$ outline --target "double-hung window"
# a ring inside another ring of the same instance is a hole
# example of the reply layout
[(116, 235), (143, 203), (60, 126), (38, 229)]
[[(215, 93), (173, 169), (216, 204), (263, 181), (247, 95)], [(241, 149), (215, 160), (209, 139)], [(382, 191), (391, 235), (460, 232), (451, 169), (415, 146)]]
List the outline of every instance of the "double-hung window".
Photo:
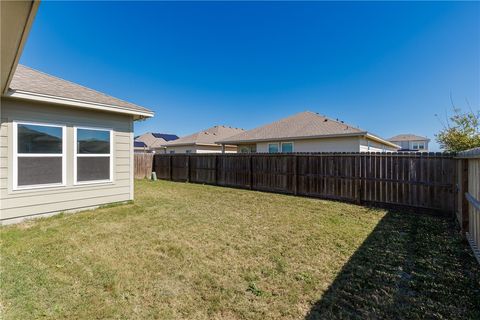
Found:
[(112, 130), (92, 128), (87, 128), (75, 127), (75, 142), (74, 177), (75, 184), (112, 182), (113, 178), (112, 162), (113, 158)]
[(293, 142), (282, 142), (281, 145), (281, 152), (284, 153), (290, 153), (294, 152)]
[(66, 147), (66, 126), (39, 123), (23, 122), (13, 122), (13, 140), (14, 146), (13, 151), (14, 155), (13, 172), (13, 190), (44, 187), (65, 186), (66, 166), (66, 159), (65, 155)]
[(277, 143), (269, 143), (268, 146), (268, 152), (271, 153), (278, 153), (279, 151), (279, 144)]

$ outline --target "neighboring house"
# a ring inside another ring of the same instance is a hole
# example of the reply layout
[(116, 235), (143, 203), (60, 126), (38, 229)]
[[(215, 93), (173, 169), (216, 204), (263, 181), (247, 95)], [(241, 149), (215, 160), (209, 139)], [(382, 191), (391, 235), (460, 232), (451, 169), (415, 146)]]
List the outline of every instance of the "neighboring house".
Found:
[(1, 185), (0, 215), (2, 223), (14, 222), (22, 218), (59, 212), (89, 208), (108, 203), (133, 200), (133, 121), (154, 116), (152, 111), (56, 77), (51, 76), (19, 64), (7, 91), (1, 98), (1, 138), (0, 159), (2, 164), (0, 181)]
[(402, 148), (398, 151), (424, 152), (428, 152), (428, 144), (431, 140), (429, 138), (412, 134), (399, 134), (387, 140), (398, 145)]
[(134, 141), (134, 152), (137, 153), (144, 153), (149, 152), (149, 150), (147, 146), (144, 142), (140, 141)]
[(176, 140), (179, 138), (178, 136), (173, 134), (155, 133), (150, 133), (150, 132), (141, 135), (135, 138), (135, 141), (139, 141), (145, 143), (148, 151), (153, 152), (161, 153), (165, 153), (165, 149), (162, 145), (166, 143), (167, 142)]
[(242, 129), (223, 126), (215, 126), (210, 128), (166, 143), (162, 146), (166, 147), (166, 153), (170, 154), (179, 153), (219, 153), (223, 152), (230, 153), (237, 153), (237, 147), (233, 145), (224, 144), (222, 150), (222, 145), (216, 143), (216, 141), (224, 139), (245, 131)]
[(217, 140), (217, 143), (222, 144), (237, 145), (240, 153), (250, 152), (267, 153), (275, 153), (282, 152), (286, 153), (295, 152), (392, 152), (397, 150), (399, 146), (380, 137), (363, 130), (356, 128), (341, 121), (331, 119), (320, 115), (316, 113), (307, 111), (292, 116), (236, 135), (229, 138), (221, 139)]

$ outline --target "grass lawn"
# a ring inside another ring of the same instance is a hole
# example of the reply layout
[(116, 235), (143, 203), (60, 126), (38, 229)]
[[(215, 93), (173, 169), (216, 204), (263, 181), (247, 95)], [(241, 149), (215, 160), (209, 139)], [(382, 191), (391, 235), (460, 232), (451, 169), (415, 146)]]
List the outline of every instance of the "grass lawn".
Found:
[(480, 318), (480, 269), (467, 246), (453, 230), (451, 222), (441, 218), (403, 213), (320, 200), (209, 186), (158, 181), (136, 181), (136, 201), (131, 204), (108, 207), (72, 215), (62, 215), (1, 228), (1, 259), (0, 302), (4, 319), (60, 318), (91, 319), (111, 318), (120, 319), (303, 319), (370, 318), (417, 319), (421, 318), (458, 319)]

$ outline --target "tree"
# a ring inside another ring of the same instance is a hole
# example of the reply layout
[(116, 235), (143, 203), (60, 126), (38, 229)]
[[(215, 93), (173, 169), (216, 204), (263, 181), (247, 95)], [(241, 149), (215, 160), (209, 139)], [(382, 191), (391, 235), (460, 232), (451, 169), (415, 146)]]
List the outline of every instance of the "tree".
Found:
[(453, 107), (453, 114), (448, 118), (446, 124), (443, 124), (443, 128), (439, 133), (435, 135), (437, 141), (440, 145), (441, 148), (448, 152), (457, 152), (473, 148), (480, 147), (480, 110), (475, 111), (471, 110), (463, 113), (460, 108)]

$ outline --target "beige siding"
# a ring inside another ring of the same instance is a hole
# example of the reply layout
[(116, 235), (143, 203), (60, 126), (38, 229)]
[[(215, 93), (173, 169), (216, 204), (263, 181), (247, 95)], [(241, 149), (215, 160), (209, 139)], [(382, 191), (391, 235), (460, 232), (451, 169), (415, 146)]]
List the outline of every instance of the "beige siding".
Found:
[[(173, 151), (177, 154), (178, 153), (186, 153), (188, 149), (189, 150), (193, 153), (222, 153), (221, 146), (215, 147), (217, 146), (200, 146), (190, 145), (188, 146), (175, 146), (167, 147), (166, 152), (168, 154), (172, 151)], [(226, 147), (226, 153), (236, 153), (238, 148), (234, 147)]]
[[(314, 139), (296, 140), (292, 141), (286, 140), (282, 142), (294, 142), (294, 152), (359, 152), (359, 137), (346, 137), (344, 138), (334, 138)], [(257, 143), (256, 148), (257, 153), (268, 153), (268, 143), (278, 143), (276, 142), (263, 142), (261, 143)]]
[(360, 152), (392, 152), (397, 151), (397, 149), (387, 145), (368, 139), (366, 139), (362, 138), (361, 140), (360, 138)]
[[(32, 216), (56, 212), (81, 209), (108, 203), (133, 199), (133, 142), (133, 124), (132, 117), (118, 114), (76, 109), (67, 107), (2, 98), (2, 108), (0, 134), (0, 194), (1, 198), (0, 207), (0, 217), (3, 222), (8, 222), (9, 219)], [(16, 120), (59, 124), (67, 126), (66, 141), (66, 186), (24, 190), (13, 190), (12, 181), (13, 171), (12, 122)], [(101, 184), (79, 185), (73, 185), (74, 147), (74, 126), (99, 127), (113, 130), (113, 182)]]

